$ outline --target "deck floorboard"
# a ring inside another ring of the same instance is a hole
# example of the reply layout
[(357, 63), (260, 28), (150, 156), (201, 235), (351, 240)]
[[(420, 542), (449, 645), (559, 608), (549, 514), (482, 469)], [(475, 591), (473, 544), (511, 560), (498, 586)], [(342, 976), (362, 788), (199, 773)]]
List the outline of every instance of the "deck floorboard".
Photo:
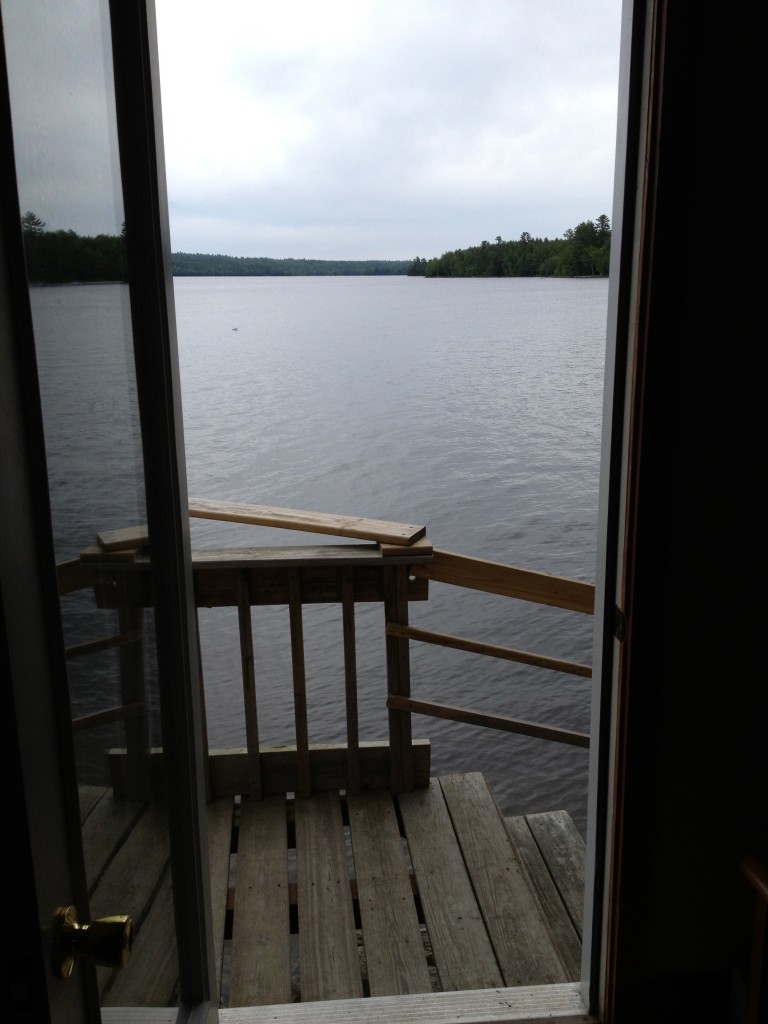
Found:
[(432, 991), (432, 984), (422, 935), (393, 799), (387, 791), (349, 796), (349, 817), (370, 996), (398, 995)]
[(301, 998), (308, 1001), (362, 997), (363, 989), (351, 891), (351, 884), (344, 838), (339, 792), (328, 791), (307, 799), (296, 799), (295, 810), (299, 945), (301, 966)]
[(428, 788), (401, 795), (399, 804), (416, 877), (430, 943), (438, 970), (441, 989), (445, 991), (500, 987), (504, 983), (455, 834), (439, 781), (433, 779)]
[[(208, 835), (216, 973), (221, 1008), (306, 1003), (330, 1006), (339, 1002), (569, 984), (579, 980), (581, 908), (583, 898), (584, 844), (566, 811), (551, 811), (505, 819), (481, 773), (433, 778), (428, 787), (395, 797), (383, 789), (353, 794), (331, 789), (301, 800), (288, 793), (259, 800), (226, 796), (208, 805)], [(87, 861), (93, 870), (92, 914), (97, 915), (129, 911), (137, 928), (130, 965), (124, 972), (98, 968), (104, 1006), (156, 1006), (175, 1001), (177, 988), (169, 858), (163, 806), (102, 797), (91, 786), (82, 798)]]

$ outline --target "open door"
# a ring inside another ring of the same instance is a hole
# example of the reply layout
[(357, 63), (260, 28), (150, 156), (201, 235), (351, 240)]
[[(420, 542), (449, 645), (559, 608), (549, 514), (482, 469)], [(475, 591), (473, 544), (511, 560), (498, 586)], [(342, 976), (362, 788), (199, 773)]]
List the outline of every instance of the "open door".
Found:
[[(192, 699), (196, 676), (188, 523), (160, 140), (155, 117), (155, 47), (151, 5), (90, 0), (73, 5), (2, 0), (2, 248), (0, 284), (2, 411), (2, 542), (0, 574), (2, 668), (10, 683), (5, 705), (15, 810), (10, 848), (21, 935), (6, 966), (13, 1020), (99, 1021), (103, 1005), (129, 1006), (115, 979), (140, 970), (141, 948), (132, 923), (142, 912), (125, 870), (117, 874), (126, 884), (113, 890), (121, 906), (90, 907), (95, 877), (105, 872), (106, 858), (84, 863), (81, 827), (105, 786), (115, 785), (109, 765), (126, 764), (131, 803), (140, 808), (152, 789), (152, 766), (160, 751), (164, 815), (154, 822), (155, 845), (167, 859), (168, 933), (172, 938), (164, 954), (174, 965), (177, 983), (156, 1005), (180, 1005), (199, 1020), (217, 1019), (209, 1006), (214, 974), (207, 942), (210, 930), (199, 701)], [(102, 591), (101, 602), (114, 603), (107, 635), (95, 633), (92, 606), (100, 585), (98, 566), (83, 588), (80, 555), (101, 531), (137, 526), (148, 532), (149, 568), (144, 575), (152, 598), (142, 606)], [(86, 281), (49, 287), (46, 267), (35, 264), (35, 234), (44, 225), (60, 234), (64, 261), (72, 234), (94, 239)], [(106, 956), (95, 947), (92, 917), (117, 916), (121, 930)]]

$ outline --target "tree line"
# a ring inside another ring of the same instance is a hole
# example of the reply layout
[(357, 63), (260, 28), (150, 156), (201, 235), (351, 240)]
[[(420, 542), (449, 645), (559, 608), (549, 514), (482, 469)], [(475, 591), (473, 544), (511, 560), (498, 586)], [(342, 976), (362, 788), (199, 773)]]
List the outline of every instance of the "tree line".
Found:
[[(173, 276), (337, 276), (404, 275), (430, 277), (608, 277), (611, 231), (609, 218), (603, 214), (595, 221), (587, 221), (565, 231), (563, 239), (534, 238), (525, 231), (517, 241), (505, 241), (498, 235), (493, 243), (483, 240), (479, 246), (447, 252), (438, 258), (428, 259), (418, 257), (412, 261), (374, 260), (352, 261), (230, 256), (179, 252), (170, 254)], [(81, 236), (71, 230), (48, 231), (44, 222), (29, 210), (21, 219), (29, 281), (34, 284), (51, 284), (77, 282), (123, 281), (127, 279), (125, 224), (119, 235)]]
[(222, 255), (195, 254), (176, 252), (171, 255), (173, 276), (346, 276), (403, 275), (408, 272), (410, 261), (391, 261), (381, 260), (347, 261), (285, 258), (279, 259), (264, 257), (237, 257)]
[(609, 217), (602, 215), (595, 221), (585, 221), (574, 228), (566, 230), (562, 239), (535, 238), (525, 231), (517, 241), (505, 241), (498, 235), (494, 242), (484, 241), (478, 246), (447, 252), (438, 258), (426, 259), (418, 257), (412, 261), (408, 271), (409, 276), (440, 277), (608, 277), (611, 231)]
[(100, 234), (96, 236), (80, 236), (72, 230), (46, 230), (46, 223), (29, 210), (22, 218), (22, 229), (28, 278), (32, 284), (45, 284), (83, 282), (124, 281), (127, 276), (127, 268), (124, 225), (120, 235)]
[[(47, 230), (45, 222), (29, 210), (22, 218), (22, 228), (28, 277), (32, 284), (55, 284), (79, 282), (122, 281), (127, 280), (127, 268), (124, 224), (120, 235), (81, 236), (72, 230)], [(334, 276), (405, 275), (410, 265), (410, 260), (397, 261), (377, 260), (350, 261), (254, 257), (238, 257), (177, 252), (170, 255), (173, 276)]]

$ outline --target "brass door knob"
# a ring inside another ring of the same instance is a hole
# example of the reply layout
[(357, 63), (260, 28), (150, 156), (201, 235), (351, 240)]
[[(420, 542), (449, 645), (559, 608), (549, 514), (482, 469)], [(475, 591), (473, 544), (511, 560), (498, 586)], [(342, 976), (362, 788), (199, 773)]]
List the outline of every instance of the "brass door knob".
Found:
[(61, 907), (57, 912), (57, 925), (53, 951), (55, 972), (62, 978), (68, 978), (72, 972), (77, 956), (85, 956), (98, 965), (114, 967), (123, 967), (127, 965), (130, 956), (133, 940), (133, 924), (131, 918), (125, 915), (100, 918), (88, 924), (80, 925), (77, 921), (77, 913), (75, 906)]

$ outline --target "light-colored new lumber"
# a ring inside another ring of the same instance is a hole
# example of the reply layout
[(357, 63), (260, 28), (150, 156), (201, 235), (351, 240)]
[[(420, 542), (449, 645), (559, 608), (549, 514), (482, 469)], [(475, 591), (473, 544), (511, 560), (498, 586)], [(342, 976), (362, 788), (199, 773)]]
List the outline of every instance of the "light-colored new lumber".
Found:
[(399, 523), (354, 516), (331, 514), (229, 501), (189, 498), (190, 517), (234, 522), (388, 543), (399, 545), (409, 545), (426, 534), (426, 526)]
[(431, 561), (422, 565), (414, 565), (412, 572), (414, 576), (495, 594), (590, 614), (594, 613), (594, 584), (584, 582), (511, 566), (435, 549)]

